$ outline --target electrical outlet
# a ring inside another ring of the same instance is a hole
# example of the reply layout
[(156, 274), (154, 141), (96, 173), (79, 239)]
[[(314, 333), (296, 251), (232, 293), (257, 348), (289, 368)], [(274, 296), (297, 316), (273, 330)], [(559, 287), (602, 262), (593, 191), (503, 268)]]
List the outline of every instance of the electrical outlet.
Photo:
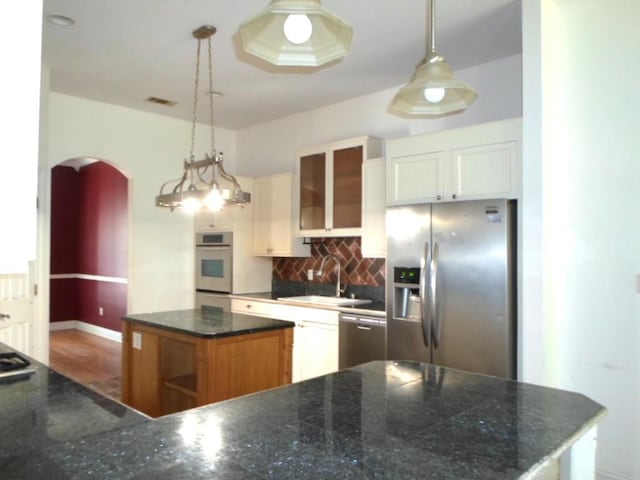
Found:
[(99, 307), (98, 310), (98, 312), (99, 316), (103, 316), (104, 315), (104, 311), (103, 307)]
[(313, 269), (308, 269), (307, 272), (307, 279), (310, 281), (314, 280), (313, 279), (314, 273)]
[(139, 332), (133, 332), (132, 336), (132, 340), (133, 348), (136, 349), (141, 350), (142, 348), (142, 334)]

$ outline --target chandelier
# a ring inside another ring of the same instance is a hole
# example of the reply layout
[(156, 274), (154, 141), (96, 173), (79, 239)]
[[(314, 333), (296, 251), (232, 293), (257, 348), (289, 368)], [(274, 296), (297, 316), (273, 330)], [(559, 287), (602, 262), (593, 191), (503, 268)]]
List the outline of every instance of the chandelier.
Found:
[[(183, 208), (190, 211), (195, 211), (202, 208), (207, 208), (211, 210), (220, 210), (224, 205), (245, 204), (250, 203), (250, 194), (242, 190), (238, 182), (234, 176), (226, 172), (223, 166), (223, 153), (216, 150), (215, 141), (213, 98), (214, 94), (213, 89), (212, 58), (211, 38), (215, 33), (217, 28), (206, 25), (193, 31), (193, 37), (197, 39), (197, 47), (194, 92), (190, 154), (188, 159), (184, 160), (182, 177), (167, 181), (161, 187), (159, 195), (155, 199), (156, 206), (168, 208), (172, 211), (176, 208)], [(198, 98), (201, 42), (206, 39), (208, 47), (208, 87), (211, 146), (209, 153), (205, 153), (204, 159), (196, 160), (194, 155)], [(217, 178), (218, 176), (228, 182), (232, 188), (221, 188)]]
[(392, 102), (391, 109), (401, 114), (412, 116), (418, 116), (441, 115), (465, 109), (477, 98), (477, 94), (473, 88), (461, 81), (455, 79), (450, 66), (445, 62), (445, 58), (437, 53), (435, 49), (435, 23), (434, 0), (427, 0), (427, 25), (431, 27), (427, 38), (427, 53), (424, 61), (418, 68), (411, 81), (399, 91)]

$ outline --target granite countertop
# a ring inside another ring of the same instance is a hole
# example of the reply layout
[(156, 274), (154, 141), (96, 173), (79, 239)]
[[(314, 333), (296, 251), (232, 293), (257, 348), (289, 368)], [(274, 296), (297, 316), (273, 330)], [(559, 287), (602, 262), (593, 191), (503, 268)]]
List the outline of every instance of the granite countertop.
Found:
[(194, 309), (171, 311), (155, 312), (140, 314), (129, 314), (123, 317), (124, 320), (134, 323), (141, 324), (194, 336), (212, 338), (232, 336), (270, 330), (295, 327), (295, 322), (258, 317), (249, 315), (229, 312), (216, 307), (203, 307), (199, 309)]
[[(0, 453), (2, 479), (26, 478), (173, 479), (310, 479), (349, 478), (456, 479), (515, 479), (529, 476), (548, 460), (555, 458), (602, 418), (606, 409), (582, 395), (419, 363), (377, 361), (317, 378), (148, 421), (133, 412), (125, 413), (118, 424), (93, 419), (91, 431), (83, 431), (84, 414), (76, 422), (74, 405), (57, 402), (61, 409), (52, 415), (52, 390), (66, 385), (71, 399), (83, 389), (56, 375), (48, 389), (24, 388), (23, 393), (12, 393), (25, 405), (21, 410), (27, 429), (11, 428), (4, 442), (16, 442), (22, 447)], [(6, 388), (0, 384), (1, 425), (6, 428), (14, 416), (5, 404)], [(46, 418), (37, 417), (39, 412), (49, 412), (61, 438), (58, 442), (50, 438), (54, 430)], [(39, 429), (30, 426), (32, 411)], [(121, 405), (110, 403), (107, 411)]]
[(308, 307), (326, 310), (336, 310), (341, 312), (382, 317), (386, 316), (385, 302), (370, 302), (372, 303), (353, 306), (337, 306), (323, 305), (311, 303), (293, 302), (286, 301), (286, 297), (280, 296), (276, 293), (272, 292), (254, 292), (256, 293), (230, 294), (229, 297), (233, 298), (262, 301), (266, 302)]
[[(29, 360), (36, 370), (34, 374), (0, 378), (0, 463), (0, 478), (22, 478), (9, 475), (15, 466), (15, 462), (21, 463), (26, 456), (39, 449), (53, 448), (66, 442), (148, 422), (149, 417), (86, 388), (29, 357), (23, 356)], [(39, 478), (56, 478), (54, 469)], [(6, 345), (0, 344), (0, 352), (12, 352)]]

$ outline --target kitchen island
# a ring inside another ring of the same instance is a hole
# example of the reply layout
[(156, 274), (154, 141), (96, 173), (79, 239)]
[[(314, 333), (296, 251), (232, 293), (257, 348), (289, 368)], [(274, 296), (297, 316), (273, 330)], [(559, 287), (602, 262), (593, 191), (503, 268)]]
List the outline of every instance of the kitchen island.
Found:
[(291, 383), (293, 335), (293, 322), (233, 313), (214, 307), (196, 309), (126, 315), (123, 320), (122, 402), (151, 416), (156, 417)]
[[(157, 419), (144, 420), (117, 403), (105, 399), (103, 407), (110, 412), (122, 408), (121, 423), (105, 423), (102, 430), (82, 431), (87, 417), (80, 415), (77, 422), (59, 423), (61, 439), (47, 438), (47, 418), (38, 416), (38, 411), (51, 411), (53, 398), (42, 384), (28, 386), (36, 377), (25, 381), (20, 393), (0, 383), (0, 426), (4, 432), (12, 420), (7, 416), (6, 395), (20, 395), (20, 412), (10, 411), (25, 418), (35, 411), (34, 423), (41, 424), (41, 441), (26, 442), (23, 435), (37, 436), (29, 431), (13, 428), (4, 443), (14, 442), (21, 448), (0, 451), (0, 476), (4, 479), (40, 478), (269, 479), (399, 478), (406, 479), (509, 479), (532, 478), (576, 443), (593, 443), (589, 437), (606, 411), (602, 406), (578, 394), (418, 363), (417, 362), (373, 362), (299, 383), (213, 404)], [(66, 405), (57, 398), (60, 418), (73, 418), (74, 404)], [(589, 465), (571, 473), (571, 479), (588, 479)], [(61, 376), (50, 373), (57, 383)], [(81, 387), (68, 390), (71, 396)], [(587, 463), (594, 459), (586, 454)], [(30, 405), (43, 405), (42, 410)]]

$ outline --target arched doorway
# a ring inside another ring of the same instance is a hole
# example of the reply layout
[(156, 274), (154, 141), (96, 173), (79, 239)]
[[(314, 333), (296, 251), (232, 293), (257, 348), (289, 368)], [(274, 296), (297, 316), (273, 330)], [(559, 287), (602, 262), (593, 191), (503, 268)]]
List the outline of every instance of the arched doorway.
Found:
[[(120, 319), (127, 311), (127, 297), (129, 254), (129, 179), (118, 169), (106, 161), (82, 158), (65, 161), (51, 169), (50, 283), (50, 295), (49, 308), (50, 330), (77, 330), (120, 342)], [(119, 376), (119, 354), (117, 359), (113, 359), (112, 375)], [(91, 349), (73, 348), (78, 355), (92, 355)], [(89, 360), (93, 363), (105, 360), (97, 358), (78, 358), (81, 362)], [(64, 371), (69, 376), (74, 377), (73, 372)]]

